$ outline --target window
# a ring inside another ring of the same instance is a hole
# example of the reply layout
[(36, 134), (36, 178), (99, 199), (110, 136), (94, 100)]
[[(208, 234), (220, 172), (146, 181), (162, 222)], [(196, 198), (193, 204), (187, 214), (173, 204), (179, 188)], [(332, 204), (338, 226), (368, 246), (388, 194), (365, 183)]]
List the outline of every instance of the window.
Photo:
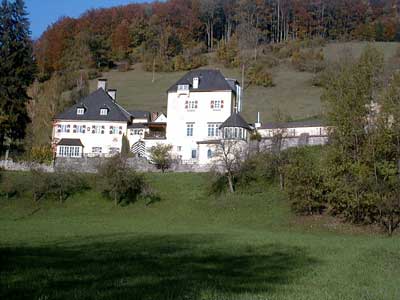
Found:
[(85, 133), (86, 131), (86, 125), (73, 125), (73, 133)]
[(177, 146), (177, 151), (180, 152), (182, 151), (182, 146)]
[(61, 157), (80, 157), (81, 155), (81, 147), (77, 146), (58, 146), (58, 156)]
[(207, 154), (208, 159), (212, 158), (213, 154), (211, 149), (208, 149)]
[(218, 110), (222, 109), (224, 106), (224, 101), (222, 100), (212, 100), (210, 105), (211, 109)]
[(112, 134), (118, 134), (119, 132), (118, 127), (114, 126), (110, 126), (110, 130), (109, 133)]
[(197, 150), (192, 150), (192, 151), (191, 155), (192, 159), (196, 159), (197, 157)]
[(60, 133), (70, 133), (70, 125), (68, 124), (60, 124), (59, 126), (58, 124), (57, 132)]
[(101, 108), (100, 111), (100, 115), (104, 116), (108, 114), (108, 109), (106, 108)]
[(131, 129), (130, 132), (131, 135), (142, 135), (143, 131), (142, 129)]
[(92, 153), (99, 154), (103, 153), (102, 152), (102, 147), (92, 147)]
[(92, 125), (92, 133), (95, 134), (104, 134), (105, 128), (105, 126), (96, 125)]
[(208, 123), (208, 136), (211, 137), (216, 137), (220, 136), (220, 128), (219, 130), (220, 123)]
[(189, 85), (178, 85), (178, 91), (188, 91), (189, 89)]
[(116, 154), (120, 152), (120, 149), (116, 147), (110, 147), (109, 150), (109, 154)]
[(193, 133), (194, 123), (187, 123), (187, 136), (189, 137), (193, 136)]
[(77, 108), (77, 115), (83, 115), (85, 111), (85, 109), (83, 108)]
[(198, 107), (198, 101), (196, 100), (189, 100), (185, 101), (185, 109), (192, 110), (197, 109)]

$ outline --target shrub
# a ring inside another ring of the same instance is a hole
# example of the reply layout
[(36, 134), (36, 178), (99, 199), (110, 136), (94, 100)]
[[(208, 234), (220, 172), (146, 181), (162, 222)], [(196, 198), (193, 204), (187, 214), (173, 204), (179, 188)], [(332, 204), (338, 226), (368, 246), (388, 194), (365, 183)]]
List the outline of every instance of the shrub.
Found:
[(228, 43), (226, 44), (224, 43), (218, 48), (217, 53), (217, 58), (218, 62), (223, 63), (225, 67), (232, 68), (239, 67), (240, 64), (239, 53), (237, 42), (234, 38)]
[(212, 171), (209, 175), (209, 177), (207, 189), (207, 193), (210, 195), (220, 195), (226, 192), (227, 190), (228, 182), (227, 177), (220, 173), (221, 172)]
[(144, 196), (146, 184), (143, 178), (133, 170), (129, 169), (125, 160), (118, 156), (115, 156), (104, 163), (100, 166), (98, 175), (99, 179), (100, 187), (102, 194), (108, 198), (113, 200), (116, 206), (122, 203), (128, 204), (136, 201), (139, 196)]
[(172, 60), (166, 57), (163, 58), (159, 56), (155, 56), (150, 54), (145, 54), (143, 60), (143, 68), (145, 71), (152, 72), (154, 66), (154, 71), (157, 72), (171, 72), (175, 69), (174, 68)]
[(49, 198), (53, 198), (57, 199), (62, 203), (68, 199), (72, 195), (82, 192), (90, 188), (87, 180), (85, 176), (79, 173), (75, 173), (59, 170), (53, 173), (46, 173), (40, 170), (32, 170), (31, 173), (32, 186), (31, 188), (34, 200), (34, 201), (38, 201), (44, 197)]
[(150, 148), (150, 160), (156, 165), (158, 169), (161, 169), (163, 173), (170, 167), (172, 160), (171, 155), (172, 145), (170, 145), (158, 144)]
[(179, 55), (177, 56), (173, 59), (174, 71), (185, 71), (195, 69), (205, 65), (207, 65), (208, 61), (206, 56), (204, 54), (201, 54), (197, 55)]
[(51, 163), (54, 154), (52, 149), (51, 146), (47, 145), (42, 145), (44, 146), (33, 146), (26, 154), (24, 158), (25, 159), (32, 162), (39, 163)]
[(321, 171), (308, 147), (296, 148), (288, 150), (288, 162), (284, 168), (285, 178), (285, 189), (288, 195), (292, 208), (296, 213), (307, 214), (321, 214), (326, 207), (326, 196), (327, 192)]
[(264, 66), (260, 63), (257, 63), (249, 68), (247, 74), (248, 83), (251, 85), (261, 86), (266, 87), (270, 87), (274, 86), (274, 84), (272, 78), (272, 74), (266, 70)]
[(321, 49), (318, 50), (314, 49), (310, 49), (308, 50), (304, 50), (296, 51), (292, 54), (291, 58), (291, 62), (294, 67), (299, 71), (304, 72), (311, 72), (316, 73), (322, 71), (325, 67), (323, 50)]

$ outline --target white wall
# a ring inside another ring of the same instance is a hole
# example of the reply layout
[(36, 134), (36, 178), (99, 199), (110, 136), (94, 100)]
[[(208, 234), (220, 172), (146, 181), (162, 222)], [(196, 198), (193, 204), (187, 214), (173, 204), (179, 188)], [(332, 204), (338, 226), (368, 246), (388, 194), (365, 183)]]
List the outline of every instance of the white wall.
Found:
[(327, 135), (327, 127), (323, 127), (319, 126), (320, 127), (297, 127), (281, 129), (259, 129), (257, 130), (263, 138), (264, 137), (272, 137), (277, 134), (282, 132), (287, 136), (299, 136), (302, 134), (307, 133), (311, 136), (318, 136), (322, 135), (323, 136)]
[[(208, 137), (208, 123), (222, 123), (232, 114), (235, 97), (233, 91), (215, 91), (213, 92), (191, 92), (186, 95), (180, 95), (176, 92), (172, 92), (168, 93), (168, 109), (167, 113), (168, 117), (167, 136), (168, 143), (173, 145), (173, 150), (175, 154), (182, 157), (182, 160), (192, 160), (192, 150), (197, 150), (199, 145), (195, 142), (212, 139), (212, 137)], [(224, 100), (224, 107), (221, 109), (210, 109), (211, 100)], [(185, 109), (185, 101), (198, 100), (198, 105), (197, 109)], [(193, 136), (188, 138), (186, 131), (188, 122), (194, 122)], [(177, 151), (180, 145), (182, 151)]]
[[(65, 121), (63, 120), (54, 122), (53, 127), (53, 143), (57, 143), (61, 139), (65, 138), (70, 139), (80, 139), (84, 146), (83, 151), (84, 155), (92, 155), (92, 147), (102, 147), (102, 154), (108, 155), (110, 148), (117, 148), (121, 151), (122, 142), (122, 138), (123, 134), (127, 134), (127, 122), (116, 122), (94, 121)], [(86, 125), (86, 128), (88, 127), (92, 128), (92, 125), (99, 126), (104, 126), (104, 134), (93, 134), (91, 130), (89, 134), (87, 130), (83, 133), (73, 133), (73, 125)], [(70, 125), (70, 133), (62, 132), (58, 132), (58, 125)], [(117, 134), (110, 134), (110, 126), (118, 127), (122, 127), (122, 134), (119, 134), (119, 129)]]

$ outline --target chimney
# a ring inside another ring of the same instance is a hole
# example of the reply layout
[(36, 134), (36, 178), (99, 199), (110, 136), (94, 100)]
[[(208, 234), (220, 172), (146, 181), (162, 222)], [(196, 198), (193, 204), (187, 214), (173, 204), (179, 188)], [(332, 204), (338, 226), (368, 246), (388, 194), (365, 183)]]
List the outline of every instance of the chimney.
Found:
[(116, 97), (117, 91), (116, 89), (108, 89), (107, 92), (110, 97), (115, 101), (116, 101)]
[(193, 89), (198, 89), (199, 85), (199, 78), (198, 77), (194, 77), (193, 80)]
[(107, 79), (98, 79), (98, 89), (102, 88), (105, 91), (107, 91)]
[(255, 123), (255, 127), (256, 129), (260, 128), (262, 124), (261, 125), (260, 116), (260, 112), (258, 112), (257, 115), (257, 122)]

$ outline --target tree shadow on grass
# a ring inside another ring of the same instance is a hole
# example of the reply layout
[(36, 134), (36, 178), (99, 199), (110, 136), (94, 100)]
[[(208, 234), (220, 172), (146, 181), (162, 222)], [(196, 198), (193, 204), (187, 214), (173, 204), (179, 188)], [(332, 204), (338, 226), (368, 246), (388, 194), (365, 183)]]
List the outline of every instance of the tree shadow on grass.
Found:
[(210, 299), (216, 299), (215, 295), (264, 294), (279, 293), (287, 285), (310, 269), (317, 261), (309, 257), (303, 249), (277, 244), (268, 244), (261, 247), (243, 246), (223, 241), (221, 236), (205, 235), (148, 235), (118, 238), (114, 241), (92, 242), (71, 246), (59, 245), (43, 247), (0, 248), (0, 299), (202, 299), (211, 293)]

